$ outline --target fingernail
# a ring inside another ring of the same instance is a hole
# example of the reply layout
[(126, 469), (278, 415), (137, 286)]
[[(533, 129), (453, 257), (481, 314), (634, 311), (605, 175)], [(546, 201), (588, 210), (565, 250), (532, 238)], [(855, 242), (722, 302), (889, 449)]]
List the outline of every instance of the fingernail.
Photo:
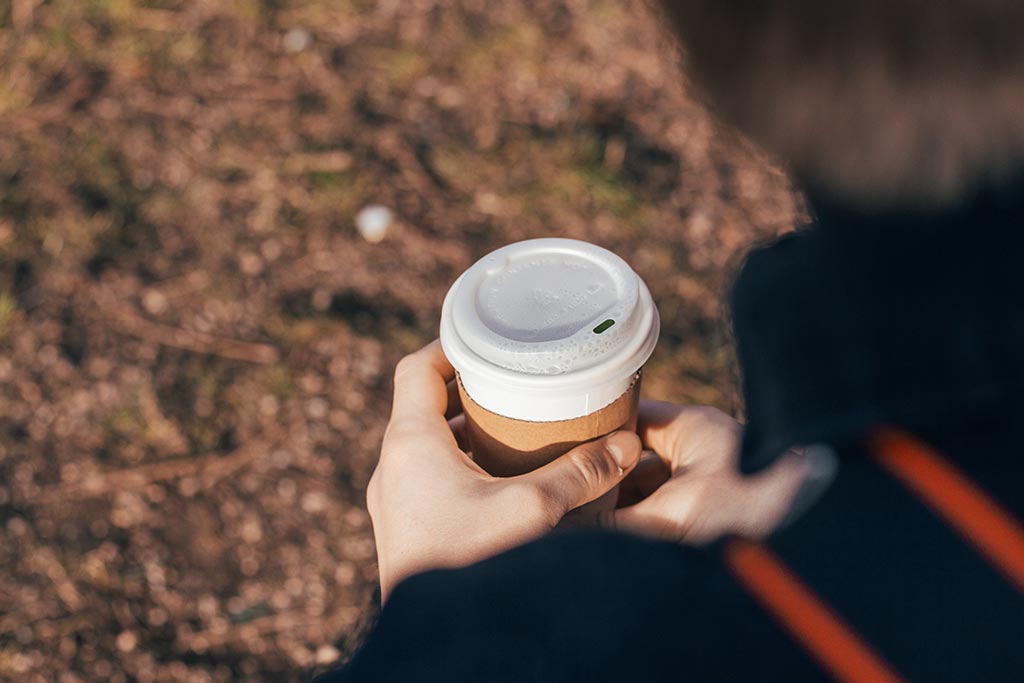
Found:
[(640, 450), (638, 437), (630, 432), (622, 431), (613, 433), (607, 437), (605, 446), (607, 450), (621, 470), (630, 467), (635, 463), (639, 456)]
[(800, 487), (794, 495), (788, 511), (778, 528), (785, 528), (796, 521), (815, 504), (835, 478), (839, 464), (838, 456), (832, 447), (826, 444), (814, 444), (805, 449), (805, 461), (806, 473)]

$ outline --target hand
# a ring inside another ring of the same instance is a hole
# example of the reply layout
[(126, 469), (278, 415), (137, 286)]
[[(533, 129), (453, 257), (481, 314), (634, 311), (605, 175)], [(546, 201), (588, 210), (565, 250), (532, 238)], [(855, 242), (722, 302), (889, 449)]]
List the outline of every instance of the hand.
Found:
[(638, 431), (645, 448), (650, 449), (620, 489), (619, 508), (594, 514), (591, 520), (602, 526), (659, 538), (696, 544), (705, 543), (729, 533), (757, 539), (768, 535), (786, 519), (806, 509), (829, 484), (836, 468), (835, 457), (821, 450), (808, 453), (788, 452), (764, 471), (748, 478), (739, 474), (738, 465), (742, 428), (738, 422), (719, 410), (707, 407), (681, 406), (655, 401), (641, 401), (638, 420)]
[(384, 437), (380, 459), (367, 489), (367, 503), (375, 534), (383, 599), (403, 577), (431, 568), (465, 566), (531, 540), (553, 529), (568, 511), (596, 499), (620, 483), (639, 461), (641, 447), (637, 435), (621, 431), (578, 447), (538, 470), (512, 478), (495, 478), (483, 471), (460, 447), (456, 437), (461, 434), (464, 416), (456, 415), (451, 423), (445, 418), (462, 411), (454, 381), (454, 372), (436, 341), (402, 360), (396, 368), (392, 414)]

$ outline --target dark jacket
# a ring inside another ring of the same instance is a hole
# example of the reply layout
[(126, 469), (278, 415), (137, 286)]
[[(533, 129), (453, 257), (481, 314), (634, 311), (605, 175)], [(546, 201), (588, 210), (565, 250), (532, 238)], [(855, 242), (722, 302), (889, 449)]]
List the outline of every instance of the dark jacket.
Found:
[(856, 211), (822, 199), (812, 202), (816, 225), (751, 254), (733, 292), (733, 309), (748, 417), (742, 456), (745, 471), (756, 471), (790, 447), (826, 443), (840, 454), (839, 475), (809, 512), (761, 544), (727, 539), (700, 550), (602, 532), (554, 535), (465, 569), (429, 572), (409, 579), (396, 589), (371, 637), (347, 668), (326, 680), (379, 681), (796, 681), (815, 680), (1024, 681), (1024, 490), (1024, 182), (1007, 187), (978, 192), (960, 205), (940, 212)]

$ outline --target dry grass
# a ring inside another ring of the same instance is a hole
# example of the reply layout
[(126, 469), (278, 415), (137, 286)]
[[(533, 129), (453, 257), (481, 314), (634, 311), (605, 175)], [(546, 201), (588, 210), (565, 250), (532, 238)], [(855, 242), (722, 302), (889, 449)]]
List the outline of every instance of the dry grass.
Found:
[[(431, 2), (18, 0), (0, 4), (0, 677), (20, 681), (295, 681), (350, 650), (373, 607), (376, 567), (363, 496), (388, 411), (391, 368), (400, 356), (434, 337), (442, 294), (459, 272), (486, 250), (523, 237), (559, 235), (589, 239), (618, 251), (646, 278), (662, 311), (665, 337), (645, 376), (649, 395), (736, 408), (728, 340), (720, 313), (727, 273), (746, 243), (790, 227), (798, 210), (785, 178), (745, 145), (721, 135), (680, 84), (670, 45), (642, 3), (617, 0), (550, 2)], [(379, 245), (362, 240), (353, 225), (355, 213), (370, 202), (391, 206), (399, 219)]]

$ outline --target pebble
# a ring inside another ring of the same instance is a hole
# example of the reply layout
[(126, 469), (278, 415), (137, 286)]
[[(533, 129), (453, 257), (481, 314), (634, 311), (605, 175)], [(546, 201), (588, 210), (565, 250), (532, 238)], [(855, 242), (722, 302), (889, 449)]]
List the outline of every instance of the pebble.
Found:
[(356, 225), (359, 232), (366, 241), (372, 243), (377, 243), (383, 240), (394, 220), (394, 213), (388, 208), (381, 205), (371, 205), (362, 209), (356, 217)]
[(310, 47), (313, 41), (313, 37), (309, 31), (301, 27), (294, 27), (287, 31), (283, 38), (283, 46), (285, 51), (289, 53), (299, 53)]
[(121, 632), (116, 639), (116, 645), (118, 649), (123, 652), (131, 652), (136, 648), (138, 641), (137, 636), (134, 632), (126, 630)]
[(334, 647), (330, 645), (321, 645), (317, 650), (315, 654), (315, 660), (317, 664), (324, 665), (333, 663), (339, 658), (341, 653)]
[(168, 305), (168, 301), (164, 294), (159, 291), (152, 289), (147, 289), (143, 294), (143, 306), (146, 311), (152, 315), (159, 315), (167, 311)]

